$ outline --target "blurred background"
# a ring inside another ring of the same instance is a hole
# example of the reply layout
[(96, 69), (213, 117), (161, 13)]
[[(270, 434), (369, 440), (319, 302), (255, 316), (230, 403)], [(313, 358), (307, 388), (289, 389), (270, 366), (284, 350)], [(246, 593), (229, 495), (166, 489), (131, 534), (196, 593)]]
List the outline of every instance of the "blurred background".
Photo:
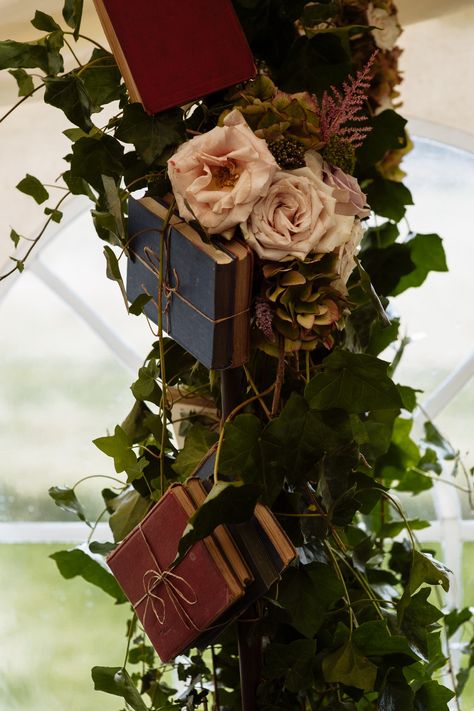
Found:
[[(90, 442), (122, 420), (130, 407), (129, 386), (154, 336), (145, 323), (126, 314), (117, 286), (106, 280), (102, 248), (94, 233), (87, 203), (78, 198), (69, 201), (62, 224), (51, 227), (24, 273), (0, 284), (0, 570), (0, 711), (73, 711), (118, 709), (119, 703), (94, 692), (87, 670), (94, 664), (120, 665), (124, 655), (126, 608), (111, 605), (106, 595), (78, 580), (64, 581), (47, 555), (87, 537), (87, 529), (56, 508), (47, 495), (48, 486), (73, 483), (84, 477), (114, 474), (107, 460)], [(399, 5), (402, 26), (403, 114), (408, 115), (415, 148), (403, 163), (416, 204), (408, 213), (409, 227), (419, 232), (438, 232), (444, 239), (450, 273), (434, 273), (420, 290), (403, 294), (394, 301), (410, 342), (396, 378), (423, 391), (424, 408), (462, 456), (467, 468), (474, 466), (471, 444), (474, 420), (472, 270), (467, 257), (472, 254), (473, 222), (470, 212), (474, 190), (474, 6), (470, 0), (402, 0)], [(60, 132), (68, 127), (62, 114), (32, 98), (0, 125), (1, 166), (0, 175), (0, 274), (11, 256), (10, 227), (27, 237), (37, 234), (42, 212), (33, 208), (31, 200), (13, 188), (29, 172), (53, 184), (69, 144)], [(450, 601), (474, 605), (474, 522), (468, 502), (455, 488), (441, 485), (419, 498), (403, 501), (409, 512), (434, 521), (424, 540), (433, 543), (455, 575)], [(31, 40), (37, 35), (29, 23), (37, 7), (59, 19), (62, 3), (0, 0), (3, 39)], [(108, 481), (91, 477), (76, 489), (91, 519), (98, 514), (98, 493)], [(16, 84), (7, 72), (0, 73), (0, 116), (17, 101)], [(104, 41), (91, 1), (86, 0), (83, 33)], [(463, 709), (474, 709), (474, 689), (468, 689)]]

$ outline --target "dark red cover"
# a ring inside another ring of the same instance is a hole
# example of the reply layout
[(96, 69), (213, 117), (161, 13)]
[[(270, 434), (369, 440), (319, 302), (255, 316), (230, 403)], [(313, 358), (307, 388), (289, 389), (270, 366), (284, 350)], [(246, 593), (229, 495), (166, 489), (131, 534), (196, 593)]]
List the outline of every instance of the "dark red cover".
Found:
[[(168, 661), (189, 647), (196, 638), (224, 611), (241, 595), (231, 590), (225, 578), (202, 541), (193, 546), (182, 561), (171, 571), (181, 579), (173, 578), (169, 579), (183, 595), (194, 602), (189, 604), (177, 594), (171, 599), (168, 586), (161, 582), (153, 589), (155, 608), (160, 617), (164, 616), (164, 621), (160, 621), (154, 611), (150, 599), (147, 607), (144, 582), (150, 579), (150, 571), (156, 571), (158, 562), (160, 571), (165, 571), (176, 558), (179, 540), (188, 522), (188, 518), (171, 487), (140, 524), (117, 548), (108, 558), (108, 563), (124, 592), (134, 606), (148, 636), (162, 661)], [(157, 599), (163, 599), (163, 606)]]
[[(244, 34), (230, 0), (194, 0), (184, 3), (173, 0), (95, 0), (97, 6), (102, 5), (108, 16), (145, 109), (152, 114), (189, 101), (256, 76), (254, 62)], [(117, 52), (119, 67), (122, 61)], [(126, 72), (122, 71), (127, 84)]]

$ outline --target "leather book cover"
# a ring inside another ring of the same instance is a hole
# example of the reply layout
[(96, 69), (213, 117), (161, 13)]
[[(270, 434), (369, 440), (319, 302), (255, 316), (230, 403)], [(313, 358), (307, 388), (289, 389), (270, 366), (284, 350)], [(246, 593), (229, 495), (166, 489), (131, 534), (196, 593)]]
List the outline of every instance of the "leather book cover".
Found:
[(190, 101), (254, 77), (256, 70), (251, 52), (230, 0), (194, 0), (185, 4), (169, 0), (94, 0), (96, 9), (130, 95), (131, 100), (141, 102), (148, 113), (153, 114)]
[[(165, 285), (162, 302), (163, 328), (170, 336), (208, 368), (220, 369), (240, 365), (248, 359), (248, 338), (243, 340), (243, 344), (235, 338), (236, 304), (236, 275), (238, 260), (233, 253), (219, 248), (214, 244), (206, 244), (192, 227), (175, 215), (172, 219), (165, 257), (164, 279)], [(140, 293), (149, 293), (153, 299), (145, 306), (145, 313), (153, 322), (157, 323), (158, 277), (160, 242), (167, 208), (152, 198), (137, 200), (129, 198), (128, 230), (130, 255), (127, 271), (127, 294), (131, 303)], [(245, 332), (249, 329), (249, 312), (240, 309), (240, 331)], [(245, 275), (246, 283), (243, 291), (249, 295), (251, 273), (248, 267)]]
[(243, 589), (234, 578), (215, 561), (204, 540), (195, 544), (176, 567), (170, 567), (176, 557), (180, 538), (189, 519), (189, 515), (171, 487), (138, 526), (124, 540), (108, 558), (108, 563), (124, 592), (133, 605), (151, 642), (163, 662), (168, 661), (193, 644), (194, 640), (211, 627), (216, 619), (243, 595)]

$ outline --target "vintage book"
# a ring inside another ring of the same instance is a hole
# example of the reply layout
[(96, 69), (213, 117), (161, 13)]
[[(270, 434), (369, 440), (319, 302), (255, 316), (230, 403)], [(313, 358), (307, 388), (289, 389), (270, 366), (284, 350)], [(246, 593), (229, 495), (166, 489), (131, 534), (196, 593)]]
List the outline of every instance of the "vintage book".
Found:
[(132, 102), (141, 102), (148, 113), (153, 114), (190, 101), (254, 77), (256, 72), (253, 58), (242, 29), (234, 12), (231, 0), (193, 0), (184, 6), (174, 0), (136, 0), (132, 3), (125, 0), (93, 0), (100, 20), (127, 87)]
[[(162, 310), (164, 331), (208, 368), (221, 369), (242, 365), (249, 358), (250, 305), (253, 265), (252, 251), (247, 245), (236, 240), (206, 243), (190, 225), (173, 214), (164, 250)], [(158, 278), (160, 259), (160, 242), (163, 237), (163, 227), (169, 208), (151, 198), (129, 199), (128, 231), (130, 256), (127, 271), (127, 292), (130, 302), (144, 292), (153, 298), (145, 307), (146, 315), (156, 323), (158, 319)]]
[[(227, 560), (231, 568), (240, 582), (246, 586), (254, 580), (254, 576), (238, 548), (235, 541), (226, 526), (220, 525), (214, 531), (212, 535), (219, 546), (222, 553)], [(191, 477), (184, 483), (197, 509), (205, 500), (207, 493), (200, 479), (196, 477)]]
[(245, 588), (238, 580), (211, 537), (199, 542), (191, 547), (182, 560), (173, 568), (173, 563), (177, 555), (179, 541), (195, 506), (182, 485), (172, 485), (142, 521), (124, 540), (108, 558), (108, 564), (136, 611), (150, 640), (163, 662), (168, 661), (193, 644), (195, 640), (205, 632), (212, 630), (216, 620), (244, 594)]

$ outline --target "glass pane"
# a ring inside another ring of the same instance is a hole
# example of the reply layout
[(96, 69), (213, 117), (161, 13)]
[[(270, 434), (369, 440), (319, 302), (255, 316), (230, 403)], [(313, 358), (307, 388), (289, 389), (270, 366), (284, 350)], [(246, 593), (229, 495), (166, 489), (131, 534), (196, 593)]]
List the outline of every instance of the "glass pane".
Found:
[(123, 662), (126, 645), (126, 621), (129, 610), (127, 605), (116, 606), (106, 594), (79, 579), (65, 580), (61, 578), (53, 561), (48, 561), (47, 556), (60, 548), (56, 545), (1, 545), (0, 550), (0, 567), (2, 571), (2, 601), (0, 615), (0, 708), (11, 711), (84, 711), (88, 709), (115, 711), (120, 707), (120, 700), (94, 690), (89, 671), (93, 665), (120, 666)]
[(408, 290), (394, 300), (394, 307), (401, 315), (403, 328), (414, 340), (407, 348), (405, 356), (397, 373), (397, 379), (425, 391), (425, 397), (472, 351), (472, 335), (474, 331), (474, 312), (472, 308), (472, 281), (470, 260), (465, 256), (472, 253), (472, 225), (471, 206), (474, 189), (474, 155), (425, 139), (415, 139), (415, 149), (406, 159), (404, 167), (408, 175), (407, 183), (413, 194), (416, 205), (408, 209), (407, 216), (412, 229), (422, 233), (438, 232), (443, 239), (450, 271), (446, 273), (431, 273), (422, 288)]

